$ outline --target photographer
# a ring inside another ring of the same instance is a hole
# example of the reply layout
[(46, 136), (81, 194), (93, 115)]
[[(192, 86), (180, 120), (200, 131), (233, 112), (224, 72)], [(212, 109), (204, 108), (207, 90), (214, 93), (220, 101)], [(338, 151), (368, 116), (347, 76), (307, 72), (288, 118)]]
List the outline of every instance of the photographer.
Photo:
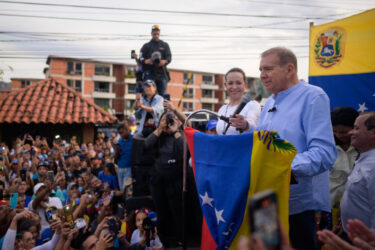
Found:
[(160, 35), (160, 28), (158, 25), (154, 25), (151, 32), (152, 40), (147, 43), (143, 45), (140, 55), (140, 62), (142, 63), (143, 77), (144, 81), (151, 79), (155, 81), (156, 83), (158, 94), (162, 96), (166, 93), (167, 85), (169, 78), (169, 74), (166, 68), (167, 64), (171, 63), (171, 52), (168, 44), (165, 42), (159, 39)]
[(150, 210), (146, 209), (135, 210), (135, 224), (137, 228), (133, 233), (132, 235), (130, 244), (134, 246), (135, 244), (139, 244), (141, 246), (145, 246), (146, 250), (156, 249), (160, 250), (164, 249), (164, 248), (157, 234), (156, 230), (152, 226), (153, 223), (148, 216), (149, 215), (149, 211)]
[(160, 95), (156, 94), (156, 86), (154, 80), (146, 80), (143, 87), (145, 92), (146, 96), (136, 100), (134, 108), (137, 110), (137, 118), (140, 122), (138, 131), (138, 135), (143, 135), (143, 137), (146, 137), (154, 131), (158, 125), (160, 117), (164, 110), (163, 103), (163, 99)]
[(162, 115), (158, 128), (146, 138), (145, 144), (145, 148), (148, 149), (155, 147), (156, 151), (155, 163), (154, 168), (151, 174), (151, 193), (155, 205), (156, 211), (159, 216), (159, 231), (161, 240), (165, 243), (165, 239), (167, 231), (168, 221), (172, 218), (174, 225), (174, 230), (177, 242), (181, 242), (182, 236), (182, 232), (181, 228), (182, 222), (182, 186), (183, 152), (184, 139), (182, 134), (179, 129), (181, 123), (177, 118), (174, 113), (166, 112)]

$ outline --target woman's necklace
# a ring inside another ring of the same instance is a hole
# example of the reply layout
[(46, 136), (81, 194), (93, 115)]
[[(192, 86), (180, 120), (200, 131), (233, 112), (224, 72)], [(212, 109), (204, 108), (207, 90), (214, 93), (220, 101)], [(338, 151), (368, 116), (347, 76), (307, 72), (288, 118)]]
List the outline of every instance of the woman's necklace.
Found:
[[(225, 112), (225, 115), (223, 116), (227, 117), (227, 115), (228, 107), (232, 104), (230, 103), (228, 104), (227, 104)], [(233, 105), (235, 106), (239, 105), (237, 104), (238, 105)]]

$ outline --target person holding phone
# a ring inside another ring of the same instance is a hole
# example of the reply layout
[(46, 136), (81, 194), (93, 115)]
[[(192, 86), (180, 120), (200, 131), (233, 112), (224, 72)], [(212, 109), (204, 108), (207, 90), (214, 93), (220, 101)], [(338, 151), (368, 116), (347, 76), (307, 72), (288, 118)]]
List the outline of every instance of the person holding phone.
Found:
[(146, 137), (154, 131), (158, 125), (160, 117), (164, 111), (163, 102), (163, 97), (156, 93), (156, 83), (152, 80), (146, 80), (143, 87), (146, 95), (147, 96), (136, 99), (135, 106), (137, 118), (140, 122), (138, 130), (138, 135)]
[[(55, 249), (59, 241), (61, 236), (61, 232), (62, 224), (59, 219), (52, 224), (51, 223), (51, 228), (55, 233), (51, 240), (36, 248), (35, 247), (35, 241), (31, 232), (27, 231), (21, 232), (22, 237), (20, 242), (24, 247), (24, 249)], [(14, 248), (16, 241), (17, 231), (19, 222), (32, 219), (34, 215), (31, 211), (25, 210), (19, 213), (13, 218), (8, 231), (5, 236), (3, 245), (1, 250), (10, 250)]]
[(155, 161), (150, 181), (151, 185), (151, 193), (159, 219), (158, 231), (162, 242), (165, 242), (167, 233), (168, 221), (172, 220), (174, 225), (173, 229), (178, 242), (182, 242), (182, 233), (181, 229), (182, 219), (182, 179), (184, 135), (180, 130), (181, 123), (173, 113), (166, 112), (162, 115), (158, 128), (145, 139), (145, 148), (147, 149), (156, 148)]
[[(184, 123), (186, 119), (187, 118), (185, 114), (180, 111), (175, 107), (170, 99), (170, 95), (168, 94), (166, 94), (162, 97), (164, 98), (163, 105), (165, 109), (169, 112), (173, 112), (182, 123), (184, 124)], [(190, 122), (189, 123), (190, 125)]]
[(166, 93), (167, 88), (167, 84), (169, 80), (169, 74), (167, 70), (167, 65), (171, 62), (172, 58), (171, 52), (168, 44), (160, 39), (160, 29), (159, 25), (153, 25), (151, 33), (152, 39), (141, 48), (139, 59), (142, 64), (143, 76), (144, 83), (147, 80), (152, 80), (156, 82), (157, 90), (158, 94), (162, 96)]
[(242, 101), (243, 96), (245, 92), (246, 82), (247, 84), (246, 76), (243, 70), (239, 68), (232, 68), (226, 73), (225, 77), (225, 81), (224, 85), (229, 98), (229, 103), (221, 107), (218, 112), (218, 115), (222, 115), (229, 118), (230, 124), (226, 123), (222, 120), (219, 120), (216, 127), (217, 134), (221, 135), (225, 133), (230, 135), (231, 134), (238, 134), (242, 132), (252, 132), (256, 127), (259, 121), (260, 114), (261, 110), (260, 104), (257, 102), (252, 100), (248, 102), (244, 108), (234, 117), (232, 116)]
[(50, 224), (46, 219), (45, 216), (45, 209), (49, 207), (55, 207), (59, 209), (62, 209), (62, 204), (59, 198), (53, 197), (49, 197), (50, 193), (50, 191), (48, 187), (43, 183), (39, 183), (34, 186), (33, 190), (35, 195), (35, 199), (31, 201), (28, 205), (28, 209), (37, 213), (41, 219), (41, 233), (45, 229), (49, 228)]

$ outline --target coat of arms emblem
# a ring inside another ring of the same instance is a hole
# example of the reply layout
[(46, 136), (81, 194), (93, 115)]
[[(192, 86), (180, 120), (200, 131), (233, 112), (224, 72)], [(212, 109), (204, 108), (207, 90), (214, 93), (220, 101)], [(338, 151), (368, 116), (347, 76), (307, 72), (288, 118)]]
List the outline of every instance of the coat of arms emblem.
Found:
[(341, 60), (343, 56), (344, 48), (345, 33), (343, 29), (335, 27), (337, 28), (331, 28), (322, 33), (319, 34), (316, 40), (314, 47), (315, 60), (320, 66), (324, 68), (328, 68), (336, 64)]

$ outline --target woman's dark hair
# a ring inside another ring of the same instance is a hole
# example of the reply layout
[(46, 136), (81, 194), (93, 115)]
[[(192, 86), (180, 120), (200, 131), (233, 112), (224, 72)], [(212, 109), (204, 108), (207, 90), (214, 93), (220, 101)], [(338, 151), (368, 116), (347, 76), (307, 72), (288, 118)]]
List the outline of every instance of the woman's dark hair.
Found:
[(37, 223), (33, 220), (28, 219), (30, 220), (22, 220), (19, 224), (18, 229), (18, 233), (22, 233), (30, 230), (31, 227), (36, 226), (37, 228)]
[(350, 127), (352, 127), (353, 129), (354, 123), (359, 114), (358, 113), (356, 110), (350, 107), (335, 107), (331, 112), (331, 118), (332, 126), (338, 125), (342, 125)]
[(243, 76), (244, 82), (246, 83), (247, 81), (245, 72), (240, 68), (235, 67), (235, 68), (230, 69), (225, 75), (225, 81), (227, 81), (227, 77), (230, 73), (235, 72), (241, 73)]

